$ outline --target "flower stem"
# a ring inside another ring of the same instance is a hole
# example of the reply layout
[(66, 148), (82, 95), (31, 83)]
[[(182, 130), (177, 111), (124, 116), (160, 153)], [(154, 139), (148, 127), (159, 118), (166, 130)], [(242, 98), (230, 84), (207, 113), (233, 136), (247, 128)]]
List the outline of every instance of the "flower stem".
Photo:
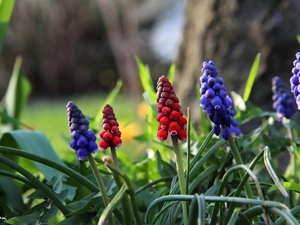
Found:
[(115, 167), (119, 169), (119, 167), (117, 155), (115, 146), (111, 145), (110, 148), (111, 148), (111, 152), (114, 163), (114, 165), (117, 166)]
[[(132, 209), (130, 201), (128, 194), (126, 194), (122, 197), (121, 202), (123, 213), (123, 224), (132, 224), (134, 220), (133, 216), (132, 215)], [(118, 164), (118, 161), (115, 147), (113, 146), (111, 146), (111, 150), (113, 162), (109, 163), (111, 164), (115, 163), (114, 164), (117, 170), (120, 171)], [(124, 183), (121, 177), (117, 174), (116, 173), (112, 173), (113, 176), (117, 186), (120, 191)]]
[[(123, 185), (119, 190), (118, 192), (111, 201), (105, 209), (100, 217), (98, 224), (99, 225), (104, 225), (106, 220), (108, 216), (111, 212), (112, 210), (116, 208), (120, 201), (124, 196), (126, 193), (126, 186), (124, 183)], [(127, 224), (126, 222), (125, 224)]]
[(0, 156), (0, 162), (1, 162), (6, 165), (15, 170), (21, 174), (29, 180), (35, 187), (39, 189), (47, 195), (47, 197), (49, 197), (55, 205), (64, 215), (65, 216), (67, 216), (70, 212), (55, 194), (44, 184), (40, 181), (34, 176), (29, 172), (14, 162), (2, 156)]
[(29, 153), (25, 151), (21, 151), (18, 149), (2, 146), (0, 146), (0, 153), (1, 153), (18, 156), (46, 165), (59, 171), (62, 172), (67, 175), (74, 179), (75, 181), (84, 186), (92, 192), (94, 192), (98, 191), (98, 187), (93, 183), (85, 177), (83, 176), (79, 173), (62, 164), (57, 163), (42, 157)]
[[(88, 159), (92, 170), (95, 177), (98, 185), (99, 186), (103, 199), (104, 205), (106, 208), (109, 203), (109, 199), (106, 190), (105, 186), (100, 173), (98, 169), (94, 159), (92, 155), (89, 152), (88, 157)], [(114, 220), (111, 212), (110, 214), (109, 212), (108, 219), (110, 225), (115, 225)]]
[[(177, 136), (175, 136), (171, 135), (173, 147), (174, 150), (176, 163), (178, 176), (180, 189), (182, 195), (186, 195), (186, 184), (184, 174), (183, 162), (180, 150)], [(184, 221), (184, 225), (186, 225), (188, 224), (187, 205), (186, 201), (182, 201), (183, 215)]]
[(127, 193), (129, 194), (130, 198), (131, 204), (133, 211), (135, 222), (136, 225), (142, 225), (143, 223), (139, 213), (138, 207), (137, 203), (134, 189), (128, 176), (127, 176), (115, 167), (109, 160), (105, 160), (105, 166), (109, 168), (116, 176), (121, 176), (124, 181), (127, 187)]
[[(239, 153), (238, 149), (232, 136), (231, 134), (228, 141), (231, 148), (231, 152), (235, 160), (238, 165), (242, 165), (244, 164)], [(253, 198), (253, 194), (249, 182), (246, 182), (245, 185), (245, 190), (247, 197), (252, 199)], [(242, 180), (244, 178), (245, 172), (240, 171), (239, 173)]]

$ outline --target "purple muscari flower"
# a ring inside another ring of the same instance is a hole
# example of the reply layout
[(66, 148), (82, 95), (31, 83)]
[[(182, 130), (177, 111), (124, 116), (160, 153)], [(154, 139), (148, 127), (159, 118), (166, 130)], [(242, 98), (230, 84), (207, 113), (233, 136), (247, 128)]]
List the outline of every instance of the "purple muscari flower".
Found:
[(278, 121), (281, 122), (283, 117), (290, 118), (295, 114), (297, 110), (294, 102), (284, 82), (278, 77), (274, 77), (272, 80), (272, 85), (273, 97), (272, 95), (273, 103), (273, 107), (276, 111)]
[(203, 95), (200, 99), (200, 105), (202, 108), (208, 115), (210, 119), (214, 124), (214, 133), (218, 136), (222, 130), (222, 137), (227, 141), (231, 133), (234, 133), (237, 137), (242, 133), (238, 127), (237, 121), (233, 119), (235, 112), (232, 106), (232, 100), (226, 93), (226, 89), (223, 83), (223, 79), (217, 76), (219, 72), (218, 71), (213, 61), (208, 62), (204, 62), (202, 70), (201, 70), (203, 74), (200, 78), (201, 85), (200, 92)]
[(296, 53), (296, 59), (293, 63), (294, 67), (292, 70), (293, 75), (290, 79), (291, 88), (291, 92), (292, 92), (295, 98), (296, 102), (298, 106), (298, 109), (300, 109), (300, 96), (299, 98), (300, 90), (300, 52)]
[(90, 130), (89, 129), (89, 123), (85, 117), (82, 113), (74, 103), (75, 102), (68, 102), (67, 107), (69, 126), (71, 132), (71, 136), (72, 140), (70, 143), (70, 147), (76, 151), (76, 153), (78, 160), (85, 160), (89, 153), (95, 153), (98, 149), (98, 145), (94, 142), (96, 141), (96, 137), (94, 133)]

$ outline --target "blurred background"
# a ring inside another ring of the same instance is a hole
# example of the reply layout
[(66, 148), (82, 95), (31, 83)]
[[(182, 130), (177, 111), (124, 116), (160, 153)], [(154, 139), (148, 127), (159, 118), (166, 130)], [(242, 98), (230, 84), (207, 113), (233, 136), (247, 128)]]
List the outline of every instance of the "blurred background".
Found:
[(23, 59), (23, 70), (33, 86), (31, 97), (41, 96), (54, 97), (65, 95), (110, 91), (120, 77), (124, 83), (123, 90), (126, 95), (136, 95), (142, 91), (139, 82), (138, 73), (134, 55), (138, 56), (150, 66), (155, 78), (166, 72), (169, 64), (176, 59), (179, 45), (181, 40), (184, 21), (184, 3), (180, 0), (168, 0), (164, 1), (152, 0), (137, 0), (107, 1), (89, 0), (85, 1), (77, 0), (64, 1), (54, 0), (25, 0), (16, 2), (0, 59), (1, 83), (0, 91), (3, 96), (8, 83), (16, 56), (21, 55)]
[[(122, 0), (118, 1), (108, 0), (70, 0), (66, 1), (54, 0), (24, 0), (16, 1), (0, 58), (0, 96), (4, 96), (17, 55), (23, 58), (22, 69), (32, 86), (30, 99), (23, 116), (24, 122), (36, 129), (43, 130), (56, 146), (59, 136), (68, 132), (67, 127), (60, 129), (61, 123), (66, 124), (65, 106), (68, 100), (74, 100), (86, 115), (95, 115), (107, 95), (115, 86), (118, 79), (123, 81), (122, 91), (115, 104), (120, 111), (122, 123), (133, 127), (129, 133), (138, 134), (146, 124), (130, 123), (135, 118), (143, 119), (142, 89), (140, 84), (137, 67), (134, 56), (137, 55), (144, 63), (148, 63), (154, 83), (162, 74), (167, 74), (171, 62), (176, 62), (175, 90), (184, 107), (191, 106), (196, 112), (192, 115), (196, 121), (199, 114), (196, 85), (201, 74), (202, 62), (213, 59), (218, 67), (221, 77), (225, 78), (225, 84), (228, 90), (242, 94), (251, 67), (256, 54), (261, 53), (261, 65), (250, 100), (264, 109), (271, 110), (271, 78), (277, 75), (288, 83), (291, 73), (292, 63), (299, 48), (296, 37), (300, 32), (300, 22), (298, 15), (300, 8), (300, 0), (270, 0), (266, 1), (244, 0), (223, 1), (219, 0)], [(46, 124), (47, 118), (56, 116), (63, 118)], [(127, 140), (133, 140), (131, 135)]]

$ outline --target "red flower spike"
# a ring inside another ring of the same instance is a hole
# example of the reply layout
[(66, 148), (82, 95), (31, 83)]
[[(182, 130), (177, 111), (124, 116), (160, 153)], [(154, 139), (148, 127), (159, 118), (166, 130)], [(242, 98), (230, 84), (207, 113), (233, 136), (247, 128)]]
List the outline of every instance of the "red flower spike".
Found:
[(108, 131), (110, 129), (110, 125), (107, 123), (105, 123), (102, 125), (103, 129)]
[(177, 121), (180, 116), (180, 114), (176, 111), (172, 111), (169, 117), (171, 121)]
[(104, 133), (108, 132), (106, 130), (102, 130), (99, 134), (99, 135), (103, 140), (103, 137)]
[(103, 115), (102, 126), (104, 130), (100, 132), (100, 136), (103, 140), (99, 143), (100, 150), (104, 150), (111, 146), (118, 147), (120, 147), (122, 143), (121, 137), (121, 133), (119, 130), (119, 124), (116, 119), (113, 108), (109, 105), (106, 105), (102, 111)]
[(164, 116), (163, 113), (159, 113), (156, 118), (158, 122), (159, 122), (162, 117)]
[(122, 139), (121, 141), (120, 137), (116, 136), (114, 136), (112, 140), (112, 142), (113, 146), (118, 147), (120, 147), (122, 144)]
[(167, 139), (169, 133), (174, 136), (178, 134), (178, 139), (184, 141), (186, 138), (186, 128), (187, 120), (183, 116), (183, 112), (180, 110), (181, 108), (179, 101), (172, 86), (167, 77), (161, 76), (157, 83), (157, 104), (158, 102), (157, 110), (159, 113), (156, 118), (159, 122), (157, 137), (159, 140), (163, 141)]
[(164, 107), (163, 109), (162, 107), (162, 113), (165, 117), (166, 116), (170, 115), (171, 111), (172, 110), (168, 107)]
[(165, 116), (161, 118), (159, 122), (160, 122), (161, 128), (166, 129), (168, 126), (170, 122), (170, 119), (167, 117)]
[(184, 129), (179, 129), (179, 131), (177, 133), (178, 139), (182, 141), (186, 141), (187, 137), (187, 131)]
[(169, 132), (172, 136), (177, 135), (177, 134), (179, 130), (180, 129), (181, 129), (177, 122), (174, 122), (174, 121), (170, 123), (168, 129)]
[(164, 129), (160, 129), (157, 134), (157, 138), (161, 141), (165, 141), (167, 139), (168, 135), (168, 131)]
[(180, 111), (181, 107), (179, 104), (180, 103), (174, 103), (173, 106), (173, 110), (178, 111)]
[(111, 141), (113, 137), (112, 133), (111, 133), (108, 131), (106, 131), (103, 136), (103, 139), (108, 142), (110, 142)]
[(181, 128), (186, 129), (187, 125), (187, 119), (185, 117), (181, 116), (180, 116), (177, 121), (177, 122)]
[(115, 134), (115, 136), (121, 137), (121, 132), (119, 131)]
[(99, 146), (100, 150), (106, 150), (110, 145), (110, 143), (104, 140), (101, 140), (100, 144), (99, 142)]
[(162, 112), (162, 108), (165, 106), (159, 104), (157, 107), (157, 110), (160, 114)]
[(117, 126), (113, 126), (112, 128), (111, 126), (111, 132), (115, 134), (119, 132), (119, 128)]

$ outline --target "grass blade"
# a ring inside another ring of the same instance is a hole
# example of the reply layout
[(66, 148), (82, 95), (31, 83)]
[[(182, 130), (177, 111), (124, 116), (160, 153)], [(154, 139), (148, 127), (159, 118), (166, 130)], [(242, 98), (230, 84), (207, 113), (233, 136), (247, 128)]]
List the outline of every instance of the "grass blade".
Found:
[(176, 66), (173, 62), (173, 65), (172, 63), (169, 69), (168, 76), (168, 78), (169, 80), (172, 85), (175, 77), (176, 70)]
[(262, 54), (258, 53), (255, 59), (249, 74), (245, 89), (243, 97), (244, 102), (247, 102), (250, 96), (255, 79), (256, 78), (260, 63), (261, 55)]
[(296, 37), (299, 44), (300, 44), (300, 35), (296, 35), (298, 36)]
[(102, 119), (103, 116), (102, 111), (106, 104), (112, 104), (112, 103), (115, 99), (121, 88), (123, 83), (122, 82), (121, 80), (118, 80), (116, 85), (115, 88), (111, 91), (109, 95), (104, 102), (97, 114), (95, 118), (95, 129), (96, 127), (96, 130), (101, 123)]
[(3, 45), (6, 32), (10, 19), (13, 9), (15, 0), (0, 0), (0, 53)]

